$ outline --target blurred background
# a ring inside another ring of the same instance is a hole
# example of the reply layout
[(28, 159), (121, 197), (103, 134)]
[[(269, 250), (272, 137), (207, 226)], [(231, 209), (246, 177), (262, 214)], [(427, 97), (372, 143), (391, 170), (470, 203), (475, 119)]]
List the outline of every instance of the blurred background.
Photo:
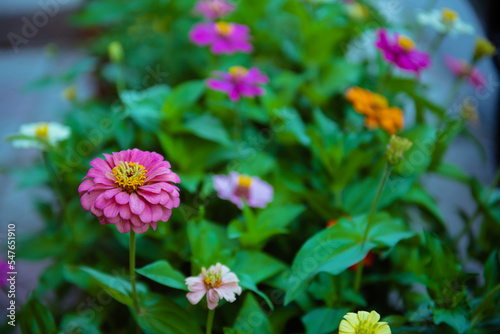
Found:
[[(64, 90), (69, 85), (60, 83), (44, 86), (46, 76), (62, 74), (72, 67), (78, 72), (77, 81), (66, 80), (77, 87), (78, 98), (84, 100), (88, 97), (98, 93), (98, 85), (91, 72), (90, 59), (84, 48), (85, 38), (97, 32), (79, 30), (70, 23), (72, 14), (84, 5), (84, 0), (1, 0), (0, 5), (0, 137), (15, 133), (24, 122), (61, 121), (69, 103), (61, 97)], [(51, 196), (49, 192), (42, 189), (35, 191), (22, 189), (23, 184), (28, 184), (33, 176), (22, 169), (40, 154), (37, 150), (16, 150), (9, 143), (3, 142), (0, 147), (0, 183), (2, 187), (0, 194), (0, 250), (6, 238), (7, 224), (16, 223), (18, 233), (36, 230), (41, 227), (41, 221), (36, 212), (33, 199)], [(445, 158), (456, 164), (485, 183), (490, 183), (496, 169), (499, 146), (497, 137), (499, 98), (498, 57), (480, 64), (480, 69), (488, 78), (488, 90), (478, 98), (480, 116), (478, 122), (470, 126), (472, 131), (479, 139), (485, 149), (485, 159), (481, 156), (470, 141), (458, 137)], [(435, 7), (447, 7), (457, 11), (464, 20), (475, 27), (477, 35), (488, 37), (496, 46), (500, 45), (500, 22), (496, 16), (500, 3), (493, 0), (440, 0), (435, 2)], [(468, 190), (461, 184), (435, 177), (427, 177), (426, 182), (437, 200), (445, 216), (452, 236), (459, 228), (453, 225), (457, 205), (467, 212), (472, 211), (475, 207)], [(462, 35), (445, 41), (441, 47), (432, 71), (427, 72), (422, 79), (433, 86), (442, 88), (434, 90), (432, 98), (437, 99), (454, 83), (454, 78), (442, 62), (443, 54), (449, 53), (461, 58), (467, 58), (467, 50), (473, 49), (474, 37)], [(22, 302), (36, 283), (38, 272), (49, 263), (39, 262), (35, 264), (19, 263), (18, 288), (18, 300)], [(402, 20), (414, 16), (416, 8), (421, 8), (426, 1), (407, 1), (389, 0), (379, 2), (381, 6), (393, 6), (395, 2), (402, 7), (402, 15), (392, 18)], [(20, 169), (16, 178), (8, 177), (4, 173), (6, 166), (15, 166)], [(472, 88), (468, 93), (464, 88), (463, 94), (473, 94)], [(469, 263), (472, 268), (479, 264)], [(0, 293), (0, 302), (5, 299)]]

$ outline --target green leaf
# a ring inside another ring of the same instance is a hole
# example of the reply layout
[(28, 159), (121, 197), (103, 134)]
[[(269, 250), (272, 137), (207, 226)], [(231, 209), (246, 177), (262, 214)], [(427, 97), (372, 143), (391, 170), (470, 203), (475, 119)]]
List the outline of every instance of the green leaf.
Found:
[[(19, 319), (20, 326), (21, 332), (26, 333), (53, 334), (57, 332), (55, 321), (52, 315), (47, 307), (45, 306), (32, 294), (24, 306), (22, 310), (22, 315)], [(7, 318), (7, 321), (11, 321), (13, 319)]]
[(207, 114), (202, 114), (204, 115), (187, 118), (189, 119), (183, 124), (188, 130), (198, 137), (219, 143), (225, 146), (231, 146), (231, 141), (228, 133), (226, 129), (222, 123), (219, 119), (211, 115)]
[(434, 309), (434, 322), (437, 326), (438, 324), (445, 323), (452, 327), (457, 333), (462, 334), (466, 332), (470, 327), (470, 318), (468, 313), (464, 309), (460, 308), (456, 308), (452, 310), (444, 309)]
[(163, 107), (160, 109), (170, 118), (176, 118), (181, 116), (181, 112), (196, 103), (198, 99), (202, 96), (206, 88), (206, 83), (202, 80), (195, 80), (186, 82), (176, 87), (168, 96), (164, 102)]
[(140, 269), (137, 269), (136, 272), (156, 282), (176, 289), (187, 290), (185, 282), (185, 278), (183, 274), (175, 269), (165, 260), (159, 260)]
[(437, 131), (435, 127), (431, 126), (417, 126), (412, 129), (403, 131), (399, 136), (409, 139), (413, 144), (411, 148), (405, 153), (404, 157), (399, 164), (394, 167), (394, 172), (404, 176), (417, 175), (424, 173), (430, 166), (432, 159), (437, 136)]
[(199, 222), (193, 220), (188, 222), (187, 232), (191, 247), (192, 259), (193, 264), (199, 269), (202, 267), (208, 267), (217, 263), (217, 262), (226, 263), (230, 263), (232, 252), (237, 246), (237, 241), (228, 239), (226, 229), (213, 223), (204, 220)]
[(241, 287), (249, 290), (255, 293), (265, 300), (271, 310), (274, 310), (274, 306), (269, 297), (260, 290), (258, 288), (255, 283), (249, 275), (240, 273), (237, 275), (240, 281), (239, 284)]
[(95, 283), (106, 291), (112, 297), (116, 300), (121, 303), (129, 306), (133, 306), (131, 295), (131, 286), (130, 282), (118, 277), (106, 274), (91, 268), (87, 267), (80, 267), (79, 270), (89, 275), (93, 278)]
[(402, 200), (411, 203), (418, 205), (422, 207), (428, 211), (444, 226), (444, 218), (441, 211), (438, 206), (436, 202), (426, 190), (419, 186), (415, 186), (407, 194), (402, 197)]
[(330, 308), (317, 308), (302, 317), (302, 321), (306, 329), (306, 334), (323, 334), (330, 333), (338, 329), (340, 322), (346, 313), (349, 312), (349, 309), (339, 308), (332, 309)]
[(290, 303), (306, 290), (309, 280), (321, 271), (336, 275), (342, 272), (354, 264), (360, 262), (370, 250), (378, 246), (394, 247), (400, 240), (412, 237), (415, 233), (410, 231), (404, 222), (400, 219), (391, 218), (389, 214), (381, 212), (375, 215), (365, 244), (362, 242), (367, 222), (367, 215), (353, 217), (352, 221), (345, 218), (340, 219), (336, 225), (321, 231), (308, 240), (301, 248), (294, 259), (289, 280), (289, 287), (286, 294), (285, 304)]
[[(265, 253), (256, 251), (238, 251), (232, 265), (230, 266), (231, 270), (239, 276), (241, 272), (248, 275), (256, 284), (274, 276), (286, 269), (287, 267), (284, 263), (276, 259)], [(258, 266), (254, 265), (258, 262)]]
[(289, 108), (283, 108), (277, 111), (277, 115), (281, 121), (283, 125), (277, 125), (279, 132), (280, 136), (285, 133), (290, 134), (301, 144), (305, 146), (310, 146), (311, 140), (306, 132), (306, 127), (299, 113), (295, 109)]
[(234, 329), (239, 330), (245, 333), (250, 334), (254, 333), (257, 334), (272, 334), (272, 329), (268, 317), (263, 311), (260, 307), (255, 298), (252, 294), (247, 294), (243, 305), (235, 321), (234, 325)]
[(137, 321), (142, 330), (147, 334), (183, 334), (188, 333), (199, 334), (203, 333), (189, 314), (177, 304), (167, 299), (157, 295), (149, 294), (140, 305), (141, 311), (137, 317)]

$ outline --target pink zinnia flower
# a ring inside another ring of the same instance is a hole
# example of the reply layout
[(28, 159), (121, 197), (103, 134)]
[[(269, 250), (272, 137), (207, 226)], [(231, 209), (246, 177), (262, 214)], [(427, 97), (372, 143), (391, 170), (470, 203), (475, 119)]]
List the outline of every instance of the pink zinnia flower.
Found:
[(239, 101), (241, 96), (253, 98), (254, 97), (263, 95), (265, 91), (260, 85), (269, 83), (268, 77), (260, 72), (256, 67), (248, 69), (241, 66), (234, 66), (229, 69), (229, 72), (215, 72), (221, 79), (207, 79), (207, 85), (209, 88), (227, 93), (229, 97), (232, 101)]
[(6, 261), (2, 259), (0, 261), (0, 287), (7, 286), (8, 284), (8, 280), (7, 282), (8, 277), (9, 277), (7, 273), (10, 272), (9, 266), (7, 261)]
[(454, 75), (460, 78), (464, 77), (468, 79), (469, 83), (478, 88), (482, 88), (486, 86), (486, 79), (478, 69), (469, 65), (465, 60), (457, 59), (449, 55), (447, 55), (444, 60), (446, 65)]
[(205, 1), (198, 1), (195, 7), (195, 11), (199, 13), (205, 17), (211, 20), (217, 19), (234, 11), (235, 5), (229, 2), (221, 0), (209, 0)]
[(210, 51), (215, 54), (231, 54), (239, 52), (249, 53), (253, 51), (253, 47), (249, 42), (250, 37), (248, 26), (220, 21), (218, 22), (209, 22), (196, 24), (189, 34), (190, 39), (195, 45), (204, 46), (211, 45)]
[(379, 29), (377, 33), (378, 37), (376, 43), (376, 47), (382, 50), (384, 57), (388, 62), (392, 63), (401, 69), (419, 74), (421, 70), (431, 66), (431, 59), (428, 53), (417, 50), (413, 41), (409, 38), (403, 35), (395, 34), (395, 37), (393, 41), (389, 40), (387, 32), (383, 29)]
[(219, 198), (231, 201), (241, 209), (243, 208), (243, 203), (242, 199), (244, 199), (247, 205), (251, 207), (265, 208), (269, 202), (271, 202), (273, 198), (273, 187), (266, 182), (257, 177), (253, 177), (242, 175), (232, 171), (228, 176), (224, 175), (216, 175), (213, 177), (214, 187), (218, 194)]
[(172, 209), (180, 205), (179, 188), (170, 183), (180, 183), (180, 177), (170, 170), (170, 163), (163, 160), (162, 156), (154, 152), (144, 152), (138, 149), (104, 154), (105, 159), (97, 158), (90, 162), (91, 167), (78, 189), (81, 197), (81, 203), (84, 209), (91, 212), (94, 216), (98, 217), (101, 224), (115, 224), (118, 230), (122, 233), (130, 232), (131, 228), (137, 233), (147, 232), (150, 224), (155, 231), (158, 221), (168, 221), (171, 215)]
[(185, 282), (190, 292), (187, 294), (187, 298), (191, 304), (196, 305), (207, 293), (207, 304), (209, 309), (211, 310), (215, 309), (218, 305), (219, 300), (223, 298), (232, 303), (236, 300), (235, 294), (240, 295), (242, 290), (238, 283), (240, 281), (235, 274), (231, 272), (227, 266), (218, 263), (214, 266), (209, 266), (208, 272), (203, 266), (201, 275), (186, 278)]

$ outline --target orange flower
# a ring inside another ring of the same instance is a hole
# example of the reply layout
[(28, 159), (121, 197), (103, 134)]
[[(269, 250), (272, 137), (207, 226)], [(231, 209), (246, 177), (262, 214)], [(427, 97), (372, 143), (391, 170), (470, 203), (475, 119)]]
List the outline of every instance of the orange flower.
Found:
[[(368, 267), (372, 266), (375, 260), (375, 256), (373, 252), (370, 250), (362, 261), (364, 267)], [(349, 270), (354, 271), (355, 271), (358, 269), (359, 263), (356, 263), (350, 267), (349, 266)]]
[(365, 126), (370, 129), (373, 129), (381, 127), (390, 134), (394, 134), (404, 126), (403, 112), (400, 108), (394, 107), (390, 107), (386, 98), (379, 94), (357, 87), (353, 87), (347, 90), (346, 95), (347, 100), (352, 104), (354, 109), (361, 115), (365, 116)]

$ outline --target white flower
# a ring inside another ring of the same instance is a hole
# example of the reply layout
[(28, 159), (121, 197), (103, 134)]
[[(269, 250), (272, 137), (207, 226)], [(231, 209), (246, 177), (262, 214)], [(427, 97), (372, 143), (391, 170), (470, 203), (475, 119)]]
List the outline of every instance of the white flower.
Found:
[(442, 10), (436, 9), (430, 12), (420, 12), (417, 16), (417, 21), (422, 25), (427, 25), (432, 27), (440, 33), (456, 35), (457, 34), (474, 34), (474, 28), (470, 25), (462, 21), (459, 16), (455, 11), (445, 8), (440, 9)]
[(40, 123), (31, 123), (22, 125), (20, 128), (19, 134), (13, 136), (12, 141), (13, 146), (17, 148), (35, 148), (44, 149), (48, 146), (55, 146), (61, 141), (66, 140), (71, 135), (71, 129), (64, 125), (54, 122), (46, 123), (42, 122)]

